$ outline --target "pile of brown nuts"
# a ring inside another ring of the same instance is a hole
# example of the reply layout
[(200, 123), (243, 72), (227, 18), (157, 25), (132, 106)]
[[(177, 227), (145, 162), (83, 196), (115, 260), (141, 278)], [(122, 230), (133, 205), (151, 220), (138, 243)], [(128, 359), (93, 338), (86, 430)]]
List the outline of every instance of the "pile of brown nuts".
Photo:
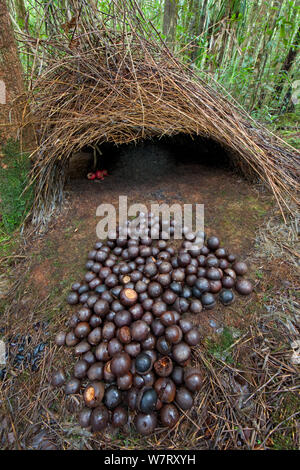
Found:
[[(82, 393), (85, 405), (79, 416), (80, 425), (94, 432), (104, 430), (109, 423), (115, 427), (125, 426), (128, 422), (129, 414), (134, 415), (136, 430), (143, 435), (151, 434), (158, 424), (171, 428), (176, 424), (180, 416), (180, 410), (189, 410), (193, 405), (193, 395), (202, 387), (203, 375), (200, 369), (191, 365), (191, 349), (200, 343), (200, 333), (189, 318), (205, 309), (213, 308), (218, 298), (223, 305), (230, 305), (235, 297), (232, 289), (243, 295), (250, 294), (253, 289), (251, 282), (242, 277), (247, 271), (247, 265), (243, 262), (236, 261), (236, 257), (220, 246), (219, 239), (214, 236), (206, 238), (203, 232), (194, 234), (183, 228), (184, 240), (178, 252), (163, 239), (166, 235), (162, 221), (152, 214), (141, 216), (145, 225), (152, 229), (151, 237), (134, 238), (121, 236), (121, 229), (115, 234), (109, 235), (105, 243), (97, 242), (88, 255), (87, 272), (82, 282), (74, 283), (67, 300), (70, 305), (79, 306), (68, 322), (70, 331), (58, 333), (55, 340), (57, 345), (72, 347), (78, 360), (74, 367), (73, 377), (66, 382), (64, 371), (60, 369), (52, 374), (51, 381), (53, 386), (63, 386), (66, 394)], [(174, 232), (175, 222), (171, 220), (168, 235)]]

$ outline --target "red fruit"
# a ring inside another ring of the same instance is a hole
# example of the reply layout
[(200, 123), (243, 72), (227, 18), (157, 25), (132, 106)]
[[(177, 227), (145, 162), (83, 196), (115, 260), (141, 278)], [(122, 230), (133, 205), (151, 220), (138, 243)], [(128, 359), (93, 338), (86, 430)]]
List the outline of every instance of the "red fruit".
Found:
[(97, 170), (95, 174), (96, 178), (98, 179), (102, 179), (103, 178), (102, 171), (98, 170)]
[(108, 173), (106, 169), (105, 169), (103, 170), (102, 171), (102, 175), (104, 176), (108, 176)]
[(96, 178), (96, 174), (94, 173), (89, 173), (88, 172), (87, 177), (89, 180), (94, 180)]

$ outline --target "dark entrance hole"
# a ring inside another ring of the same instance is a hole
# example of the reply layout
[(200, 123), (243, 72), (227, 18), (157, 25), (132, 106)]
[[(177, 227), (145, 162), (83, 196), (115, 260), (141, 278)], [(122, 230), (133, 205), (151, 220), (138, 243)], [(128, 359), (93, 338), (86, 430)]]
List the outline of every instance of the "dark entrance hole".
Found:
[[(230, 169), (230, 157), (223, 147), (210, 139), (201, 138), (197, 136), (193, 139), (187, 135), (182, 134), (172, 137), (166, 137), (144, 140), (139, 142), (117, 146), (113, 144), (106, 143), (100, 146), (101, 154), (96, 151), (97, 169), (106, 169), (115, 182), (126, 188), (160, 183), (170, 179), (187, 178), (197, 172), (205, 173), (219, 170), (224, 172)], [(93, 147), (86, 147), (71, 158), (68, 176), (71, 180), (76, 179), (76, 184), (83, 184), (77, 180), (85, 179), (88, 172), (93, 171), (94, 159)]]

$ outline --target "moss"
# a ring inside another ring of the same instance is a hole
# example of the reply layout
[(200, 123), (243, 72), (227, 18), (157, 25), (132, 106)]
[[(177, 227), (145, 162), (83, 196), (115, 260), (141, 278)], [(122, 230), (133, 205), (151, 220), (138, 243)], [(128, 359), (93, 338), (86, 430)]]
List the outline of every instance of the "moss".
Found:
[(273, 449), (278, 450), (298, 450), (297, 435), (297, 421), (298, 416), (289, 420), (285, 422), (288, 418), (299, 411), (300, 407), (300, 394), (290, 392), (281, 395), (282, 400), (280, 406), (278, 406), (276, 410), (271, 417), (274, 428), (282, 423), (282, 426), (279, 426), (278, 430), (273, 433), (272, 437), (273, 445)]
[(230, 348), (236, 340), (237, 336), (239, 336), (240, 332), (234, 328), (224, 327), (224, 328), (218, 339), (215, 340), (211, 338), (207, 338), (207, 346), (208, 352), (218, 359), (219, 359), (232, 365), (233, 361), (232, 352)]

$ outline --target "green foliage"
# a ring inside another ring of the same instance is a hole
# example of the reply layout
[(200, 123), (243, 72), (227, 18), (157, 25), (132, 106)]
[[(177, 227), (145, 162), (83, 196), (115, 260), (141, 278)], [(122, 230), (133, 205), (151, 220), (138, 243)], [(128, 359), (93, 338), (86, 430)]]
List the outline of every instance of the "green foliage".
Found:
[[(274, 450), (298, 450), (297, 435), (297, 431), (298, 415), (295, 416), (295, 419), (290, 419), (293, 415), (299, 413), (300, 405), (300, 398), (299, 394), (288, 392), (290, 393), (283, 394), (280, 406), (272, 415), (272, 420), (275, 426), (279, 426), (277, 431), (272, 436)], [(285, 420), (288, 420), (289, 425), (285, 425)]]
[(18, 146), (16, 143), (10, 141), (3, 149), (4, 157), (2, 160), (3, 165), (0, 169), (0, 212), (1, 216), (0, 223), (0, 234), (3, 238), (7, 238), (6, 235), (10, 234), (21, 225), (32, 203), (33, 197), (33, 192), (31, 188), (25, 190), (28, 183), (28, 177), (30, 166), (28, 155), (20, 153)]
[(212, 340), (208, 341), (208, 352), (218, 359), (228, 363), (228, 364), (232, 364), (233, 362), (232, 352), (231, 348), (232, 344), (236, 341), (236, 338), (239, 334), (239, 332), (234, 330), (233, 328), (225, 327), (224, 328), (218, 339), (216, 341)]

